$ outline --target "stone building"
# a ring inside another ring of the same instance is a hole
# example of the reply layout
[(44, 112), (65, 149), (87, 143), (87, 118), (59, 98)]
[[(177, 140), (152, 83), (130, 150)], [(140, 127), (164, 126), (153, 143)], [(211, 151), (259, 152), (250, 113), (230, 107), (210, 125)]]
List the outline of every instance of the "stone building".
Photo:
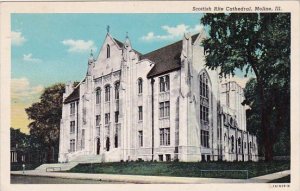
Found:
[(59, 161), (101, 162), (144, 160), (171, 161), (175, 160), (184, 161), (205, 161), (214, 160), (239, 161), (258, 160), (257, 151), (257, 138), (247, 132), (245, 107), (241, 104), (244, 100), (243, 89), (234, 81), (220, 79), (217, 71), (210, 70), (205, 67), (205, 52), (200, 40), (204, 37), (204, 32), (193, 35), (185, 34), (182, 40), (145, 54), (141, 54), (132, 47), (128, 36), (123, 43), (114, 38), (108, 32), (96, 59), (92, 53), (88, 60), (86, 77), (74, 88), (71, 82), (67, 84), (65, 89), (60, 134)]

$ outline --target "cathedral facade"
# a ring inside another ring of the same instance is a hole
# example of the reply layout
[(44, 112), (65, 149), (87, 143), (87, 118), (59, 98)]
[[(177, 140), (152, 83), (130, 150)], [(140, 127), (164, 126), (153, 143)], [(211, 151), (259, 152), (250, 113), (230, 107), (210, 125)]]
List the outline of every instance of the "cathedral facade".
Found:
[(243, 90), (236, 82), (219, 78), (218, 71), (210, 70), (205, 67), (205, 49), (200, 45), (205, 33), (200, 33), (193, 35), (185, 34), (182, 40), (156, 50), (146, 54), (142, 54), (134, 50), (128, 36), (123, 43), (116, 39), (108, 32), (96, 59), (92, 54), (88, 60), (86, 77), (76, 86), (67, 82), (64, 97), (60, 129), (59, 162), (77, 161), (82, 162), (115, 162), (136, 160), (155, 161), (215, 161), (219, 160), (230, 161), (257, 161), (257, 138), (247, 132), (246, 123), (246, 110), (242, 103), (244, 99)]

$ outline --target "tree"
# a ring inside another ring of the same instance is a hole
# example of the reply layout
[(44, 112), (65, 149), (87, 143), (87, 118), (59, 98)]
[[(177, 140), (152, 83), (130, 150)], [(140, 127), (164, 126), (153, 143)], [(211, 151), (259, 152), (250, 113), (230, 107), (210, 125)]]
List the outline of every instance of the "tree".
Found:
[(46, 88), (45, 89), (40, 98), (40, 101), (32, 104), (30, 107), (25, 109), (29, 119), (34, 121), (29, 124), (30, 134), (31, 135), (38, 138), (40, 142), (45, 148), (48, 152), (47, 159), (48, 162), (53, 162), (52, 157), (54, 150), (58, 150), (59, 142), (59, 135), (60, 121), (62, 113), (63, 94), (65, 90), (64, 84), (56, 84)]
[[(271, 115), (268, 115), (275, 110), (279, 119), (285, 117), (288, 113), (285, 104), (289, 104), (290, 76), (290, 42), (291, 38), (290, 25), (290, 13), (250, 13), (248, 14), (206, 14), (200, 21), (209, 28), (209, 37), (203, 40), (203, 45), (206, 51), (206, 66), (211, 69), (220, 68), (220, 76), (234, 75), (235, 69), (240, 69), (245, 71), (246, 75), (252, 70), (256, 77), (258, 102), (260, 109), (260, 116), (261, 128), (264, 136), (265, 158), (267, 161), (272, 160), (273, 156), (272, 146), (274, 142), (274, 136), (277, 136), (276, 132), (280, 132), (281, 122), (277, 120), (277, 126), (271, 129)], [(283, 99), (282, 96), (288, 96)]]
[[(290, 106), (289, 99), (282, 99), (281, 100), (282, 96), (289, 98), (289, 93), (281, 93), (279, 92), (285, 89), (282, 86), (280, 89), (275, 91), (271, 89), (267, 100), (266, 101), (266, 105), (274, 107), (273, 108), (268, 115), (270, 116), (270, 127), (272, 135), (273, 150), (276, 155), (283, 155), (285, 156), (290, 154), (290, 114)], [(261, 127), (260, 129), (261, 120), (259, 115), (261, 111), (257, 90), (257, 84), (256, 79), (253, 78), (248, 81), (244, 90), (245, 100), (243, 104), (249, 105), (251, 109), (247, 109), (247, 128), (249, 132), (256, 135), (258, 139), (259, 144), (263, 144), (264, 137)], [(259, 150), (259, 154), (263, 154), (265, 152), (263, 148)], [(286, 111), (282, 114), (281, 111)]]

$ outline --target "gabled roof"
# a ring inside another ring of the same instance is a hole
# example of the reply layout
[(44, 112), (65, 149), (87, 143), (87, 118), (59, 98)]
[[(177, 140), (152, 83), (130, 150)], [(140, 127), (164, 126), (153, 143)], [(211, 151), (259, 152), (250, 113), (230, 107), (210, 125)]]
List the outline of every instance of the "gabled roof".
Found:
[[(147, 75), (148, 78), (154, 77), (165, 73), (180, 69), (180, 64), (181, 60), (180, 59), (182, 48), (182, 40), (181, 40), (174, 43), (161, 48), (141, 56), (140, 58), (141, 60), (146, 59), (148, 59), (156, 64), (153, 67)], [(197, 34), (193, 35), (192, 38), (192, 43), (194, 43), (197, 38), (199, 34), (198, 32)]]
[(66, 104), (74, 101), (79, 100), (80, 94), (80, 85), (78, 85), (68, 97), (64, 100), (64, 104)]

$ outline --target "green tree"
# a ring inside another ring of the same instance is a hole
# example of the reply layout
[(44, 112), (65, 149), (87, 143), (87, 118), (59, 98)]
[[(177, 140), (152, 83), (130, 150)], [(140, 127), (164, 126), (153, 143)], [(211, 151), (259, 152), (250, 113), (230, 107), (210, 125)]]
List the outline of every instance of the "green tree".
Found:
[(30, 107), (25, 109), (29, 119), (34, 121), (29, 124), (30, 134), (40, 140), (40, 142), (43, 146), (48, 152), (47, 158), (47, 162), (53, 162), (51, 156), (54, 155), (55, 150), (58, 151), (59, 141), (59, 135), (60, 121), (62, 113), (63, 94), (65, 90), (64, 84), (56, 84), (46, 88), (45, 89), (40, 98), (40, 101), (32, 104)]
[[(264, 145), (265, 159), (268, 161), (273, 159), (273, 150), (274, 136), (279, 135), (275, 133), (280, 131), (281, 125), (279, 121), (275, 128), (271, 128), (271, 117), (270, 113), (275, 110), (279, 119), (286, 116), (285, 99), (289, 104), (290, 66), (290, 42), (291, 38), (290, 23), (290, 13), (251, 13), (247, 14), (205, 14), (200, 21), (209, 28), (209, 34), (208, 38), (204, 39), (202, 43), (206, 51), (206, 66), (211, 69), (220, 68), (220, 76), (234, 75), (237, 68), (243, 70), (247, 73), (253, 71), (256, 77), (258, 102), (260, 110), (260, 123), (264, 138)], [(274, 101), (269, 101), (270, 98)]]

